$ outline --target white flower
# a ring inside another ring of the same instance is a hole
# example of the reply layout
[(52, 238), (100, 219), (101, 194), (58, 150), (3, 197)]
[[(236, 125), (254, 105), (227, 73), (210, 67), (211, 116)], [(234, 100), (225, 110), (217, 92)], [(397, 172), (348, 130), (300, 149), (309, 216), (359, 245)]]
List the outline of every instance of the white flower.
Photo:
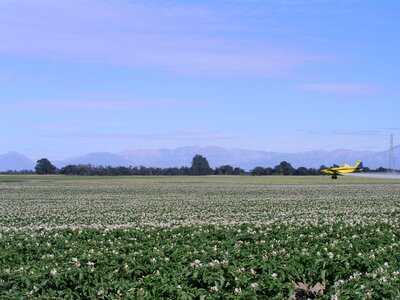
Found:
[(200, 260), (197, 259), (190, 264), (192, 266), (190, 267), (197, 268), (198, 268), (202, 266), (202, 264)]
[(156, 258), (151, 258), (150, 261), (151, 264), (156, 264), (157, 261)]
[(210, 289), (211, 292), (218, 292), (218, 287), (216, 286), (212, 286)]
[(241, 295), (242, 293), (242, 291), (240, 287), (239, 288), (235, 288), (234, 292), (236, 296), (237, 295)]
[(26, 292), (26, 296), (28, 297), (32, 297), (33, 295), (33, 290)]
[(271, 276), (272, 280), (276, 280), (278, 276), (276, 273), (273, 273)]
[(50, 272), (51, 276), (55, 277), (57, 274), (57, 270), (56, 269), (52, 269)]
[(80, 267), (80, 263), (76, 257), (73, 257), (71, 260), (73, 264), (77, 267)]
[(259, 284), (257, 282), (253, 282), (252, 284), (251, 282), (251, 287), (253, 290), (257, 290), (259, 288)]
[(104, 290), (98, 290), (96, 294), (98, 297), (103, 297), (104, 295)]
[(219, 265), (220, 264), (219, 260), (214, 260), (209, 263), (207, 264), (211, 267), (214, 267)]
[(87, 265), (90, 267), (94, 266), (94, 263), (90, 261), (89, 262), (88, 260)]
[(344, 284), (344, 280), (341, 279), (337, 281), (333, 284), (336, 286), (339, 286), (343, 284)]

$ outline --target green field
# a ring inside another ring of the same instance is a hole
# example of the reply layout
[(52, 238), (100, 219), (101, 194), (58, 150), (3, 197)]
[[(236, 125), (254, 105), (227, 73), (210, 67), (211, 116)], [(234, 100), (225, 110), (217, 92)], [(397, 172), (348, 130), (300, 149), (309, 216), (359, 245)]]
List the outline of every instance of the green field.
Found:
[(108, 177), (32, 176), (0, 176), (0, 299), (278, 299), (400, 299), (400, 180), (341, 177), (336, 181), (326, 177), (249, 177), (212, 176), (208, 177)]

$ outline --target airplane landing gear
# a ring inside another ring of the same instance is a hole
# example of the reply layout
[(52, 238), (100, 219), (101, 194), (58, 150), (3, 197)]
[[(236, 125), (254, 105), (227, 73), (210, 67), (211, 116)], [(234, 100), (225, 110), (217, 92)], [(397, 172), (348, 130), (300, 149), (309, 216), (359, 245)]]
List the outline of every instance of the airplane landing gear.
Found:
[(331, 178), (333, 179), (337, 179), (337, 175), (332, 175)]

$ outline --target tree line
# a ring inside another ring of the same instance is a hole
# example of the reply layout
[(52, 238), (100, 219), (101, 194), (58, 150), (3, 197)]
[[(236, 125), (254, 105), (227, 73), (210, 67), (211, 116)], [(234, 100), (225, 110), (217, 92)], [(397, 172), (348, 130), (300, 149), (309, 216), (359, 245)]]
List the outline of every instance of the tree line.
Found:
[[(289, 162), (283, 161), (274, 167), (263, 167), (259, 166), (247, 172), (241, 168), (228, 165), (223, 165), (215, 168), (211, 168), (207, 160), (204, 156), (196, 154), (192, 160), (191, 167), (182, 166), (181, 168), (176, 167), (160, 168), (156, 167), (132, 166), (127, 167), (123, 166), (114, 167), (110, 166), (95, 166), (88, 164), (71, 164), (59, 169), (55, 166), (46, 158), (42, 158), (36, 162), (35, 170), (28, 170), (0, 172), (0, 174), (38, 174), (42, 175), (49, 174), (75, 175), (82, 176), (163, 176), (218, 175), (250, 175), (255, 176), (278, 175), (311, 176), (320, 175), (320, 170), (328, 168), (322, 164), (319, 169), (313, 168), (306, 168), (304, 167), (294, 168)], [(375, 172), (386, 172), (390, 170), (381, 167), (375, 170), (371, 170), (368, 168), (364, 168), (364, 172), (374, 171)]]
[(108, 166), (95, 166), (88, 164), (68, 165), (59, 169), (56, 168), (49, 160), (45, 158), (38, 160), (35, 169), (35, 174), (56, 174), (69, 175), (92, 176), (177, 176), (182, 175), (186, 176), (191, 175), (241, 175), (245, 174), (245, 170), (237, 167), (233, 167), (229, 165), (224, 165), (214, 169), (210, 167), (206, 158), (200, 155), (195, 155), (192, 160), (191, 167), (181, 166), (183, 167), (171, 167), (165, 168), (137, 166), (133, 167), (131, 166), (127, 167), (123, 166), (114, 167)]

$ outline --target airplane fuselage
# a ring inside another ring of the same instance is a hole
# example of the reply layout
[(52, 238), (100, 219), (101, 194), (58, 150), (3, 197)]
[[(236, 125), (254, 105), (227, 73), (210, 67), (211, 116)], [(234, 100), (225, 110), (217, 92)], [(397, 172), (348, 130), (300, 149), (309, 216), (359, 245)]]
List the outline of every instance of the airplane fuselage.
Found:
[(337, 179), (337, 175), (346, 174), (356, 172), (361, 172), (363, 169), (362, 161), (360, 160), (359, 162), (358, 160), (355, 166), (350, 166), (346, 164), (343, 164), (338, 167), (329, 168), (323, 169), (320, 171), (321, 173), (327, 175), (331, 175), (332, 177), (332, 179)]

